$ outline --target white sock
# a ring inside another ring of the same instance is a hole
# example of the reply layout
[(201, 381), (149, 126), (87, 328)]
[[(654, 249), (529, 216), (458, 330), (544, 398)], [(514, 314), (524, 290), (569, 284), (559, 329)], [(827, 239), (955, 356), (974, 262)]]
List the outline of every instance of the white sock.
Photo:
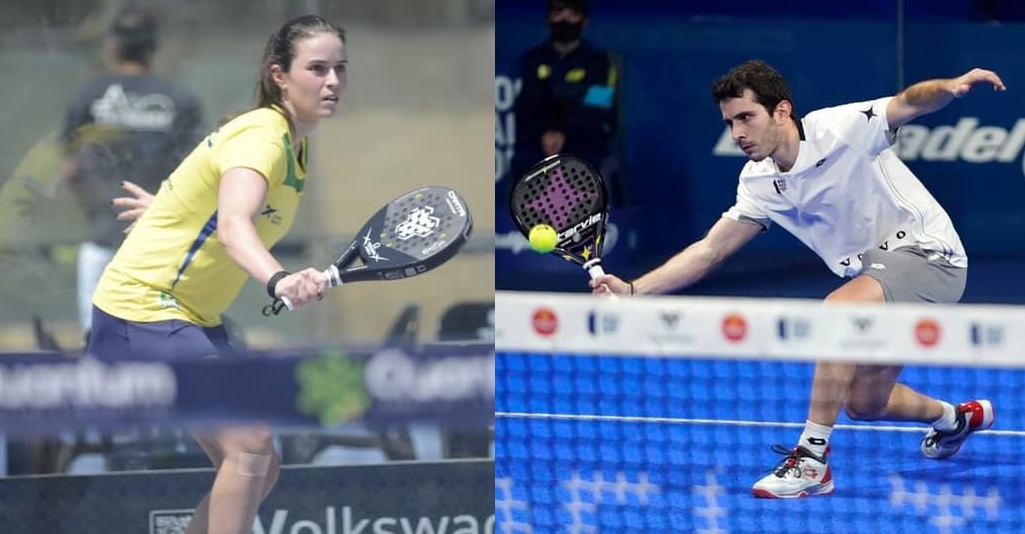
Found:
[(807, 420), (802, 434), (799, 441), (799, 445), (807, 449), (815, 455), (821, 458), (825, 458), (829, 438), (833, 428), (829, 426), (820, 425), (809, 420)]
[(951, 404), (943, 401), (939, 401), (943, 408), (943, 415), (932, 423), (931, 426), (937, 430), (948, 432), (956, 430), (958, 427), (958, 422), (956, 408)]

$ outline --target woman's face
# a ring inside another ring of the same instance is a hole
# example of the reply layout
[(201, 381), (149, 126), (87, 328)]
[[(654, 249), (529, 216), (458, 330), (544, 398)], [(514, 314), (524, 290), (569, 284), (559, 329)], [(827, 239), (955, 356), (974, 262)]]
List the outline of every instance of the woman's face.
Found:
[(285, 105), (290, 107), (289, 112), (299, 122), (314, 123), (320, 119), (333, 116), (337, 110), (341, 96), (347, 85), (347, 57), (344, 44), (337, 35), (327, 32), (321, 32), (310, 37), (298, 40), (294, 44), (294, 56), (291, 67), (288, 72), (279, 72)]

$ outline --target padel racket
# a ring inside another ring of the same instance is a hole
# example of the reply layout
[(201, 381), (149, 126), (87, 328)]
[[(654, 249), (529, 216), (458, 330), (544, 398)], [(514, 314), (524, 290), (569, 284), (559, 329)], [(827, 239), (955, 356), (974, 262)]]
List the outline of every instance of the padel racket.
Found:
[(558, 235), (556, 248), (550, 252), (582, 267), (594, 278), (604, 273), (601, 262), (609, 205), (607, 190), (603, 178), (588, 164), (576, 156), (555, 154), (546, 158), (533, 167), (514, 184), (509, 201), (510, 212), (520, 232), (526, 237), (536, 225), (546, 224), (554, 228)]
[[(467, 242), (472, 232), (472, 218), (466, 203), (457, 192), (446, 187), (430, 186), (409, 192), (393, 200), (379, 210), (366, 222), (336, 261), (323, 272), (331, 288), (353, 282), (398, 280), (420, 275), (438, 267), (456, 255)], [(276, 315), (284, 308), (292, 309), (291, 303), (285, 298), (279, 298), (262, 309), (265, 316)], [(351, 265), (358, 259), (362, 261), (360, 265)]]

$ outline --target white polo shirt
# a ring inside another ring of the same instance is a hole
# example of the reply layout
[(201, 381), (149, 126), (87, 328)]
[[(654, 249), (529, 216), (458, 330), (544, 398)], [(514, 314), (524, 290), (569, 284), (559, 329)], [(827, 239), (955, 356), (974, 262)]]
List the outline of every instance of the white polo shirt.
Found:
[(848, 104), (812, 111), (798, 123), (801, 139), (796, 161), (790, 172), (781, 172), (771, 157), (758, 162), (748, 161), (740, 173), (736, 204), (722, 215), (737, 221), (755, 221), (768, 228), (773, 222), (787, 230), (814, 251), (836, 275), (844, 277), (856, 276), (862, 270), (860, 254), (874, 247), (892, 250), (912, 244), (939, 254), (955, 266), (967, 267), (966, 253), (947, 213), (891, 149), (896, 137), (887, 124), (886, 107), (892, 96), (875, 100)]

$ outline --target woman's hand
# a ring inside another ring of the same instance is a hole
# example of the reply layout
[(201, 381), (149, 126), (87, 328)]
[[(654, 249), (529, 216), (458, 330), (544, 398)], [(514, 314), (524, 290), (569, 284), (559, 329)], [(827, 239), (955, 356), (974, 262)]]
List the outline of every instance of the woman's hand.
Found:
[(129, 181), (124, 181), (121, 188), (131, 195), (126, 197), (117, 197), (112, 200), (112, 204), (119, 212), (116, 218), (121, 221), (133, 221), (124, 231), (125, 234), (128, 234), (142, 215), (151, 204), (153, 200), (154, 196), (139, 186)]
[(313, 268), (307, 268), (301, 271), (291, 274), (281, 279), (274, 288), (275, 293), (279, 298), (283, 297), (288, 298), (294, 309), (306, 304), (322, 299), (324, 292), (328, 286), (328, 281), (323, 273)]

